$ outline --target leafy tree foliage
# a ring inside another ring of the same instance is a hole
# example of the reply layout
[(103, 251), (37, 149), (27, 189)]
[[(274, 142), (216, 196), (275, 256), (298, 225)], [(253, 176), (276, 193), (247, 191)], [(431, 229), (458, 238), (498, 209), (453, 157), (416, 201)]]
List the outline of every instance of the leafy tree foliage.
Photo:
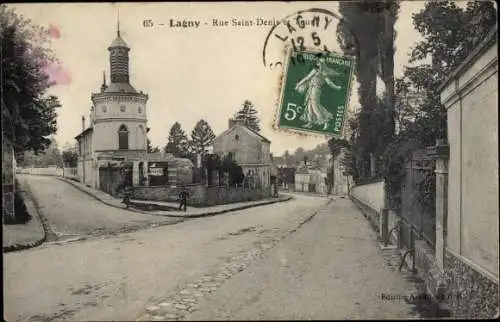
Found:
[(252, 129), (257, 132), (260, 132), (260, 120), (258, 116), (258, 112), (257, 111), (253, 105), (253, 103), (248, 100), (244, 100), (243, 106), (235, 115), (234, 119), (237, 120), (243, 121), (246, 126)]
[[(241, 185), (245, 178), (242, 167), (229, 155), (227, 155), (221, 158), (218, 154), (204, 154), (202, 161), (203, 169), (205, 169), (207, 174), (207, 178), (206, 179), (209, 186), (212, 186), (218, 184), (223, 184), (224, 173), (228, 173), (229, 181), (228, 183), (232, 186), (237, 185)], [(219, 177), (219, 181), (217, 183), (213, 178), (214, 172), (218, 173)]]
[(48, 137), (57, 131), (56, 110), (60, 105), (58, 98), (45, 93), (50, 86), (49, 79), (43, 70), (50, 64), (56, 61), (52, 51), (46, 48), (45, 44), (49, 38), (47, 30), (41, 27), (32, 25), (30, 21), (4, 5), (0, 5), (0, 33), (2, 41), (2, 98), (1, 102), (2, 114), (2, 129), (6, 139), (13, 143), (14, 149), (18, 154), (31, 149), (36, 153), (47, 148), (51, 142)]
[(285, 165), (291, 165), (290, 162), (290, 154), (288, 150), (286, 150), (283, 156)]
[(221, 174), (226, 173), (228, 173), (229, 179), (229, 183), (231, 186), (238, 185), (242, 184), (245, 178), (242, 167), (238, 165), (236, 161), (231, 157), (230, 156), (226, 156), (222, 159), (222, 163), (220, 168), (221, 170)]
[[(488, 34), (491, 29), (496, 23), (496, 10), (493, 3), (485, 1), (468, 2), (465, 8), (459, 8), (454, 1), (427, 2), (423, 10), (413, 16), (414, 27), (420, 32), (423, 38), (410, 53), (410, 63), (418, 65), (406, 68), (403, 77), (397, 80), (395, 88), (397, 98), (399, 102), (396, 111), (397, 118), (399, 122), (399, 134), (388, 143), (383, 158), (383, 173), (390, 195), (396, 196), (400, 187), (401, 181), (404, 175), (404, 164), (415, 150), (434, 145), (437, 139), (447, 139), (447, 116), (445, 108), (440, 102), (439, 94), (437, 90), (442, 83), (466, 58)], [(431, 62), (427, 62), (430, 56)]]
[(189, 156), (189, 145), (188, 138), (186, 134), (182, 128), (179, 122), (175, 122), (172, 126), (169, 133), (168, 142), (164, 149), (165, 153), (172, 153), (176, 157), (185, 157)]
[[(344, 53), (357, 56), (356, 74), (359, 85), (358, 91), (360, 99), (361, 110), (357, 118), (359, 135), (357, 145), (359, 154), (353, 154), (359, 160), (361, 176), (369, 177), (370, 164), (369, 159), (378, 159), (385, 142), (393, 136), (395, 126), (394, 121), (394, 42), (396, 34), (394, 28), (395, 23), (398, 17), (399, 5), (398, 1), (388, 2), (377, 1), (365, 2), (355, 2), (345, 1), (339, 3), (339, 10), (343, 17), (344, 21), (340, 23), (337, 32), (337, 38)], [(377, 77), (381, 78), (385, 85), (386, 92), (384, 105), (379, 105), (376, 90)]]
[(160, 152), (159, 148), (155, 146), (152, 146), (150, 139), (148, 137), (147, 142), (147, 152), (149, 153), (153, 153)]
[(215, 183), (213, 177), (213, 175), (214, 171), (219, 170), (221, 166), (221, 158), (216, 154), (206, 154), (202, 156), (202, 165), (203, 169), (206, 169), (206, 173), (207, 177), (202, 179), (206, 179), (208, 186), (213, 186)]
[(77, 152), (73, 149), (69, 149), (71, 150), (64, 150), (62, 153), (62, 158), (66, 167), (75, 168), (77, 167), (78, 156)]
[(50, 144), (44, 151), (36, 152), (30, 150), (19, 153), (17, 160), (20, 166), (31, 167), (29, 166), (40, 167), (46, 167), (55, 165), (61, 167), (63, 166), (63, 155), (60, 150), (56, 141), (52, 138), (49, 139)]
[(191, 139), (190, 144), (195, 154), (203, 153), (206, 147), (212, 144), (216, 136), (210, 126), (206, 121), (202, 119), (202, 120), (198, 121), (191, 133)]
[[(360, 86), (359, 90), (361, 109), (360, 113), (352, 118), (350, 126), (353, 134), (349, 136), (349, 147), (343, 160), (356, 182), (365, 181), (369, 176), (367, 169), (371, 167), (368, 155), (375, 155), (377, 170), (375, 174), (385, 178), (390, 190), (399, 185), (398, 179), (404, 170), (404, 162), (414, 150), (435, 144), (436, 139), (446, 139), (446, 111), (440, 103), (439, 96), (436, 90), (446, 78), (471, 52), (484, 38), (496, 22), (496, 10), (492, 2), (483, 1), (469, 2), (464, 9), (452, 1), (427, 2), (424, 9), (413, 15), (413, 24), (423, 37), (410, 53), (410, 62), (414, 65), (405, 69), (404, 76), (394, 82), (393, 71), (393, 45), (390, 37), (395, 35), (393, 24), (396, 20), (399, 6), (395, 3), (382, 11), (367, 10), (372, 13), (362, 12), (366, 5), (371, 8), (372, 3), (341, 2), (338, 7), (347, 23), (338, 27), (338, 36), (344, 52), (358, 55), (357, 76)], [(377, 98), (374, 94), (374, 79), (376, 74), (381, 77), (385, 84), (385, 98)], [(369, 63), (379, 61), (378, 71), (375, 73)], [(378, 39), (378, 47), (376, 51), (372, 39)], [(354, 50), (357, 45), (359, 52)]]

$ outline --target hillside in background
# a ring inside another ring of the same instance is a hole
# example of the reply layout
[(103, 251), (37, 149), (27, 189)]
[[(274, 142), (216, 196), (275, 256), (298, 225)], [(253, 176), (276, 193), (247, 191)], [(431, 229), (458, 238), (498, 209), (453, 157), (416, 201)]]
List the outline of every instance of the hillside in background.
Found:
[(300, 147), (293, 152), (287, 151), (281, 156), (274, 156), (274, 161), (276, 165), (281, 165), (294, 166), (298, 165), (304, 161), (304, 157), (306, 157), (309, 163), (316, 159), (323, 161), (327, 159), (325, 158), (330, 155), (329, 147), (327, 143), (323, 143), (318, 145), (314, 148), (310, 150), (306, 150)]

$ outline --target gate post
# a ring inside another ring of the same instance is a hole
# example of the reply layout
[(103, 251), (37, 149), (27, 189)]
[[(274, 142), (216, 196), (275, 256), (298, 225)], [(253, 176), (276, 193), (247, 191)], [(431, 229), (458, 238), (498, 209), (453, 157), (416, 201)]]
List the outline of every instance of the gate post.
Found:
[(437, 262), (441, 270), (443, 270), (444, 264), (444, 254), (446, 241), (447, 217), (448, 189), (448, 169), (449, 145), (443, 140), (437, 140), (436, 145), (428, 150), (429, 154), (435, 158), (436, 162), (435, 175), (436, 173), (436, 219), (435, 226), (436, 231), (435, 254)]

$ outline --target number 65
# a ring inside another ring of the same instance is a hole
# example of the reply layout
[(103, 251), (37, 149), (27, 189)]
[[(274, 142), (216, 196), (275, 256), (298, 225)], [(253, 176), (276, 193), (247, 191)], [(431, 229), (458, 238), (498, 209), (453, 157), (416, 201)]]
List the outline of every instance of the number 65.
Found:
[(285, 110), (284, 118), (289, 121), (291, 121), (295, 119), (297, 115), (297, 113), (296, 108), (297, 108), (296, 104), (290, 103), (288, 103)]

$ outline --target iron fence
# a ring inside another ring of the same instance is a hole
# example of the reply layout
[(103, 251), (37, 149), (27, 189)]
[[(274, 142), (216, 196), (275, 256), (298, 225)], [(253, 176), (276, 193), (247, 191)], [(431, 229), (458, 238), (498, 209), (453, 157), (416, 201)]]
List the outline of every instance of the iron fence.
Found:
[(424, 150), (414, 151), (412, 158), (408, 162), (406, 166), (406, 174), (401, 189), (401, 205), (399, 213), (401, 219), (400, 234), (400, 245), (410, 250), (413, 250), (414, 241), (418, 239), (425, 240), (433, 250), (434, 249), (436, 236), (435, 231), (435, 186), (436, 180), (434, 171), (435, 169), (435, 162)]

